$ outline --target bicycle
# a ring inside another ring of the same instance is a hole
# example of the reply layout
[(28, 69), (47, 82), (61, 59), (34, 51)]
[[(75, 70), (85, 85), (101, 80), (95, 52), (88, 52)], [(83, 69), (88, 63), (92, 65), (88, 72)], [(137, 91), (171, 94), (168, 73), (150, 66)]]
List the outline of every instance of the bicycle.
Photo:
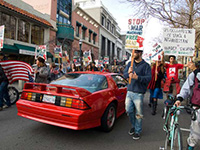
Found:
[[(19, 98), (19, 92), (16, 88), (12, 86), (8, 86), (8, 92), (10, 99), (11, 105), (15, 104)], [(4, 104), (6, 102), (5, 98), (4, 100)]]
[(172, 106), (167, 106), (169, 107), (163, 128), (163, 129), (166, 133), (166, 136), (164, 150), (182, 150), (183, 148), (182, 140), (182, 136), (180, 126), (178, 122), (178, 115), (179, 115), (181, 110), (183, 109), (190, 110), (192, 118), (192, 120), (196, 120), (196, 114), (195, 109), (191, 108), (193, 107), (184, 106), (180, 106), (178, 107), (171, 105)]

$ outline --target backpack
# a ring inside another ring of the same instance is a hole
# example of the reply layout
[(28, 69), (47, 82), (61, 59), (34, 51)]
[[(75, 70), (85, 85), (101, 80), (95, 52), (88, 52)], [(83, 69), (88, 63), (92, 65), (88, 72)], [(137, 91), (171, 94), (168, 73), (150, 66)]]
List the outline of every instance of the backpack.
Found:
[(197, 75), (199, 72), (200, 74), (200, 70), (198, 69), (197, 68), (194, 72), (195, 77), (193, 92), (191, 100), (192, 105), (197, 106), (199, 106), (200, 108), (200, 80), (198, 80)]

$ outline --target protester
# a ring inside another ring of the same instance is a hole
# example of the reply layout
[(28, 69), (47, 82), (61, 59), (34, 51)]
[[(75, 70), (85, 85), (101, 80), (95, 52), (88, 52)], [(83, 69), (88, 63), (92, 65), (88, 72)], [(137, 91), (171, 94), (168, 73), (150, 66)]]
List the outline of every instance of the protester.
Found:
[(191, 103), (193, 107), (196, 111), (196, 120), (191, 120), (190, 132), (189, 136), (187, 140), (188, 146), (187, 145), (187, 150), (194, 150), (194, 148), (197, 144), (200, 138), (200, 91), (199, 87), (200, 79), (200, 61), (198, 60), (194, 62), (196, 63), (190, 63), (189, 62), (188, 67), (194, 71), (190, 73), (187, 79), (183, 85), (180, 92), (177, 96), (177, 100), (175, 103), (176, 106), (180, 106), (182, 101), (190, 96), (191, 92), (190, 88), (194, 87), (193, 90), (192, 94)]
[[(164, 72), (163, 63), (162, 65), (161, 61), (157, 61), (157, 66), (156, 68), (156, 63), (154, 63), (153, 68), (152, 66), (151, 73), (152, 77), (150, 82), (148, 86), (148, 89), (150, 89), (150, 97), (151, 103), (150, 101), (150, 106), (152, 106), (152, 113), (150, 114), (154, 115), (156, 114), (157, 104), (157, 100), (159, 99), (163, 99), (163, 95), (161, 87), (161, 82), (164, 77)], [(157, 77), (156, 75), (157, 73)]]
[[(11, 106), (10, 99), (8, 92), (8, 85), (9, 83), (6, 75), (5, 74), (5, 73), (1, 65), (0, 66), (0, 111), (4, 109), (3, 108), (7, 108)], [(4, 61), (6, 58), (4, 54), (5, 53), (0, 52), (0, 61)], [(6, 101), (6, 105), (3, 107), (4, 97)]]
[(95, 64), (94, 60), (92, 63), (91, 61), (91, 71), (98, 71), (98, 69), (95, 65)]
[[(165, 80), (164, 87), (163, 91), (167, 94), (166, 95), (167, 98), (170, 91), (171, 89), (172, 91), (172, 93), (175, 98), (176, 96), (180, 91), (180, 80), (178, 78), (178, 71), (179, 69), (183, 69), (184, 65), (182, 64), (176, 64), (175, 62), (176, 56), (172, 55), (169, 56), (169, 59), (170, 63), (168, 64), (164, 62), (164, 52), (161, 54), (163, 55), (162, 60), (163, 64), (166, 69), (166, 74), (167, 78)], [(185, 66), (187, 66), (186, 64)]]
[(143, 101), (144, 95), (147, 89), (148, 83), (150, 82), (151, 78), (151, 69), (148, 63), (143, 60), (142, 57), (143, 50), (135, 50), (134, 56), (131, 57), (134, 57), (133, 67), (131, 67), (131, 62), (128, 63), (124, 71), (124, 77), (127, 78), (131, 78), (131, 84), (128, 84), (126, 97), (125, 104), (126, 111), (129, 117), (132, 127), (129, 132), (129, 135), (133, 135), (133, 139), (136, 140), (140, 139), (141, 134), (142, 130), (143, 109)]
[(35, 80), (36, 83), (47, 83), (48, 74), (48, 70), (46, 64), (45, 65), (45, 61), (42, 57), (38, 57), (36, 62), (37, 66), (37, 68), (35, 70), (36, 77)]
[(56, 80), (58, 77), (59, 71), (55, 68), (57, 67), (54, 62), (50, 64), (50, 81)]
[(108, 65), (109, 64), (105, 64), (103, 69), (102, 72), (109, 72)]

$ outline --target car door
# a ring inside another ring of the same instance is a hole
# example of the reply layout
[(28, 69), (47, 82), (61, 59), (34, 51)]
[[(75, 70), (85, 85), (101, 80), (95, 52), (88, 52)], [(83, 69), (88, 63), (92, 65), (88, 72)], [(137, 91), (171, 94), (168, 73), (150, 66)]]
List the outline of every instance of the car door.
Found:
[(115, 93), (115, 95), (118, 100), (118, 107), (119, 111), (123, 111), (125, 108), (125, 101), (127, 90), (127, 83), (128, 83), (123, 76), (119, 75), (113, 75), (112, 77), (116, 84)]

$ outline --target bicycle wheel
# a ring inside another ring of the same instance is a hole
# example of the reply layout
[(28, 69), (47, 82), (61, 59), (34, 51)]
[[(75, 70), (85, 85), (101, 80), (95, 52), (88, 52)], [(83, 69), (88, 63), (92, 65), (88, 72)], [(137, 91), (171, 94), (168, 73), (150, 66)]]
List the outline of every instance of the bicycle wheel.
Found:
[(183, 149), (182, 144), (182, 137), (180, 127), (177, 123), (175, 126), (173, 139), (173, 143), (171, 143), (173, 148), (173, 150), (182, 150)]
[(14, 87), (10, 86), (9, 88), (8, 86), (8, 92), (10, 99), (11, 105), (15, 104), (16, 102), (19, 98), (19, 94), (18, 90)]
[(169, 130), (166, 135), (165, 144), (165, 150), (170, 150), (170, 146), (171, 140), (169, 139), (170, 135), (170, 134)]

